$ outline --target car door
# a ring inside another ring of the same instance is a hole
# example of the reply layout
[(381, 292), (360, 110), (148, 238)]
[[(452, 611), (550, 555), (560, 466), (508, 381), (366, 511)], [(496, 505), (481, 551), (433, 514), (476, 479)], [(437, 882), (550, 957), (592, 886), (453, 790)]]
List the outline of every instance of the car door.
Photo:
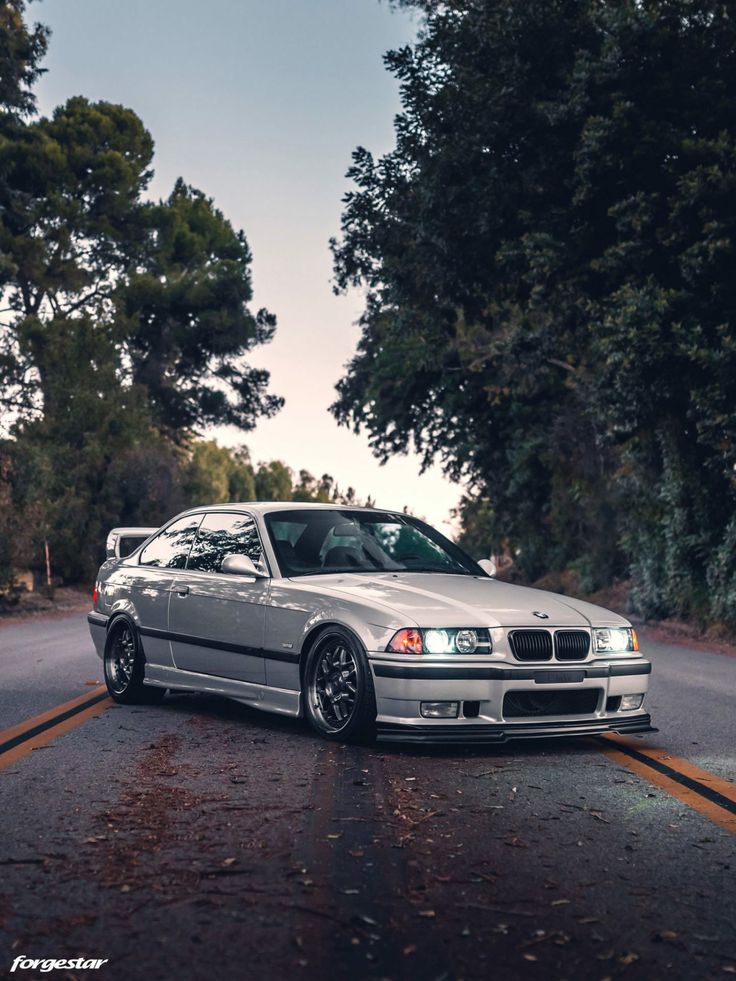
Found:
[(168, 525), (143, 549), (136, 563), (120, 567), (138, 623), (141, 640), (147, 661), (152, 664), (172, 665), (172, 655), (168, 635), (168, 612), (170, 592), (177, 579), (185, 575), (184, 569), (203, 514), (197, 512), (175, 520)]
[(254, 519), (246, 513), (216, 511), (205, 514), (190, 553), (185, 581), (171, 591), (169, 606), (169, 629), (175, 666), (180, 669), (218, 677), (265, 684), (263, 649), (266, 604), (268, 599), (270, 579), (221, 573), (222, 562), (228, 554), (246, 554), (266, 572), (262, 545)]

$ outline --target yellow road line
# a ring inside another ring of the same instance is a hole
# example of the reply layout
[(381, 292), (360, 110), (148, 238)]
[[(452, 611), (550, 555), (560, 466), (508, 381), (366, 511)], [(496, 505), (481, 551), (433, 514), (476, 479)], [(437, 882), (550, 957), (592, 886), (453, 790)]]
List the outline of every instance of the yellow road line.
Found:
[(700, 813), (719, 826), (732, 833), (736, 833), (736, 785), (698, 767), (681, 758), (670, 755), (666, 750), (639, 746), (629, 738), (612, 734), (597, 739), (597, 746), (607, 757), (664, 790), (673, 797)]
[(0, 769), (13, 764), (39, 746), (46, 746), (59, 736), (77, 727), (89, 719), (98, 715), (114, 704), (113, 700), (106, 696), (104, 686), (100, 685), (90, 692), (64, 703), (19, 724), (0, 732)]

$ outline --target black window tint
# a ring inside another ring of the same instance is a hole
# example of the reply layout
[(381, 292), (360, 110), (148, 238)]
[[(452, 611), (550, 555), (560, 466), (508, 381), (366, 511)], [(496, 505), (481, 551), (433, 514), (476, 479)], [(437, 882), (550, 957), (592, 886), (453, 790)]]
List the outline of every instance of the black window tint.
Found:
[(174, 522), (152, 540), (141, 553), (140, 560), (141, 565), (158, 567), (177, 568), (181, 569), (185, 567), (187, 558), (198, 527), (201, 520), (201, 514), (184, 517)]
[(212, 572), (219, 572), (225, 557), (232, 554), (244, 554), (251, 558), (254, 563), (265, 571), (261, 543), (253, 517), (244, 514), (222, 513), (209, 513), (203, 520), (196, 540), (192, 548), (187, 568), (194, 570)]

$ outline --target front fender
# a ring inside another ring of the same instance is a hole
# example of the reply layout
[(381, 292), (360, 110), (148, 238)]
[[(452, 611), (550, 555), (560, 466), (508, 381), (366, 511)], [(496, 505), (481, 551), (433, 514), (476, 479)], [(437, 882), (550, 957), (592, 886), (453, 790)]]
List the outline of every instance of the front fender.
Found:
[(331, 602), (322, 609), (313, 613), (304, 623), (298, 643), (298, 650), (303, 654), (318, 629), (330, 625), (344, 626), (357, 636), (367, 652), (384, 651), (391, 638), (400, 626), (412, 626), (413, 624), (388, 625), (372, 623), (368, 618), (375, 611), (354, 609), (352, 603)]

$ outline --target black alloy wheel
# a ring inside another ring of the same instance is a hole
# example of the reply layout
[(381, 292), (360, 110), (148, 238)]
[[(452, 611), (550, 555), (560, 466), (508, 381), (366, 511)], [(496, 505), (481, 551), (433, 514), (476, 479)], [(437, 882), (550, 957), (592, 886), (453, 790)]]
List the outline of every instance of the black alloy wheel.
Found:
[(372, 675), (365, 652), (355, 637), (344, 628), (334, 627), (319, 635), (307, 654), (304, 674), (303, 695), (306, 716), (313, 728), (325, 738), (336, 740), (369, 740), (375, 734), (376, 702)]
[(144, 655), (134, 626), (126, 618), (120, 618), (111, 625), (106, 640), (104, 658), (104, 675), (108, 692), (115, 701), (125, 704), (155, 703), (161, 701), (165, 693), (165, 688), (144, 685)]

